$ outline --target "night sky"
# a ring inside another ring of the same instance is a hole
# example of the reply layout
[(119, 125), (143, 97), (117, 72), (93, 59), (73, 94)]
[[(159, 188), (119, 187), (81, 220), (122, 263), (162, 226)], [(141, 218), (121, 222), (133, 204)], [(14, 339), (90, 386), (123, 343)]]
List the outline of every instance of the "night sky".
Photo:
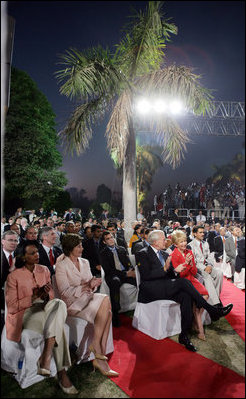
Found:
[[(127, 17), (131, 14), (131, 6), (139, 10), (146, 7), (147, 2), (143, 1), (9, 1), (7, 13), (16, 19), (13, 59), (14, 66), (27, 72), (50, 102), (57, 117), (57, 131), (63, 127), (74, 106), (67, 97), (59, 95), (59, 87), (53, 73), (59, 69), (58, 55), (71, 47), (81, 50), (95, 45), (109, 46), (112, 50), (121, 37), (121, 29), (127, 21)], [(214, 90), (214, 100), (235, 101), (244, 101), (245, 95), (245, 3), (241, 1), (166, 1), (164, 5), (165, 17), (171, 17), (178, 28), (178, 36), (173, 35), (171, 43), (167, 45), (166, 60), (169, 65), (174, 61), (178, 65), (195, 66), (195, 73), (203, 75), (202, 84), (206, 87)], [(184, 160), (179, 168), (174, 171), (167, 165), (160, 169), (154, 178), (150, 201), (155, 193), (160, 194), (169, 183), (175, 186), (177, 182), (185, 185), (193, 181), (204, 182), (213, 172), (211, 168), (212, 164), (220, 165), (231, 161), (237, 152), (242, 151), (243, 147), (244, 137), (197, 137), (193, 136)], [(86, 153), (78, 157), (65, 154), (64, 148), (58, 147), (63, 156), (63, 169), (68, 179), (67, 187), (85, 188), (88, 198), (94, 197), (98, 185), (104, 183), (113, 191), (122, 189), (106, 147), (106, 140), (104, 136), (107, 119), (101, 124), (94, 129), (94, 136)]]

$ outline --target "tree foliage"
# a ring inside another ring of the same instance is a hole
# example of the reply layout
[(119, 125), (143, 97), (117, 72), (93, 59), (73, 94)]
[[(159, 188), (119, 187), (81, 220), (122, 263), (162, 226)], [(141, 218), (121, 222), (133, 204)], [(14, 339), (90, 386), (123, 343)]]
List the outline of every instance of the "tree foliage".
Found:
[(245, 155), (241, 153), (237, 153), (234, 157), (232, 161), (226, 164), (219, 166), (216, 165), (212, 165), (212, 169), (215, 171), (211, 178), (212, 183), (216, 184), (225, 185), (228, 181), (233, 181), (237, 182), (241, 184), (245, 184)]
[[(172, 34), (177, 34), (177, 27), (163, 14), (163, 1), (149, 1), (146, 10), (134, 13), (130, 20), (123, 29), (124, 34), (114, 53), (99, 46), (84, 50), (70, 49), (60, 56), (60, 64), (64, 67), (55, 73), (60, 85), (60, 93), (80, 103), (72, 113), (66, 125), (60, 134), (71, 154), (75, 149), (78, 154), (82, 153), (88, 148), (93, 132), (93, 126), (105, 116), (107, 111), (111, 112), (106, 131), (107, 143), (110, 152), (114, 151), (120, 164), (124, 161), (130, 133), (130, 127), (134, 114), (133, 106), (136, 96), (143, 94), (148, 96), (161, 95), (178, 98), (183, 101), (184, 105), (195, 113), (199, 114), (204, 113), (211, 107), (210, 101), (212, 97), (210, 91), (204, 88), (199, 84), (200, 76), (193, 73), (190, 67), (172, 65), (165, 68), (165, 58), (164, 49)], [(157, 134), (162, 150), (163, 160), (173, 166), (174, 168), (180, 164), (186, 150), (186, 144), (189, 140), (188, 136), (172, 118), (162, 115), (157, 122), (155, 117), (150, 122), (150, 126)]]
[(64, 173), (58, 170), (62, 163), (62, 156), (56, 148), (58, 140), (55, 128), (55, 115), (45, 95), (38, 89), (36, 83), (25, 72), (12, 67), (11, 79), (10, 105), (6, 119), (6, 126), (4, 140), (4, 149), (3, 153), (4, 165), (5, 189), (5, 201), (16, 198), (22, 200), (34, 198), (39, 200), (41, 204), (47, 200), (54, 201), (60, 194), (67, 182)]

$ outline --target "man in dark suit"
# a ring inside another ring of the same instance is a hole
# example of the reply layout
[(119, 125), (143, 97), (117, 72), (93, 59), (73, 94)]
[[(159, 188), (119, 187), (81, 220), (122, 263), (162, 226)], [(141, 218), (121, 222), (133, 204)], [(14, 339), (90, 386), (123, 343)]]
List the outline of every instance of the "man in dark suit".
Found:
[(132, 247), (131, 251), (135, 256), (137, 262), (137, 253), (142, 249), (149, 246), (148, 240), (148, 236), (151, 231), (153, 231), (152, 229), (146, 228), (145, 230), (144, 228), (143, 240), (139, 240), (137, 241), (132, 243)]
[(51, 274), (51, 277), (55, 272), (55, 268), (54, 266), (56, 262), (56, 259), (62, 254), (62, 250), (56, 246), (55, 245), (56, 239), (57, 237), (55, 229), (51, 227), (46, 226), (41, 229), (40, 233), (40, 237), (41, 243), (39, 249), (39, 264), (47, 266)]
[(101, 263), (99, 255), (101, 250), (102, 250), (105, 245), (101, 239), (102, 235), (102, 229), (101, 225), (97, 224), (95, 224), (91, 226), (91, 228), (92, 238), (83, 240), (83, 248), (84, 248), (83, 252), (82, 257), (88, 259), (89, 261), (92, 274), (97, 277), (101, 277)]
[(215, 237), (214, 238), (214, 253), (216, 262), (218, 262), (222, 261), (223, 257), (224, 250), (225, 246), (225, 238), (226, 230), (224, 227), (220, 227), (220, 235), (218, 235)]
[(124, 237), (124, 234), (119, 233), (117, 230), (117, 224), (112, 222), (109, 222), (107, 226), (107, 231), (110, 231), (113, 235), (116, 240), (116, 242), (118, 246), (122, 246), (127, 249), (128, 249), (128, 247)]
[(215, 237), (220, 235), (220, 227), (221, 227), (220, 223), (216, 223), (214, 227), (214, 230), (209, 231), (207, 239), (208, 245), (209, 243), (209, 248), (210, 252), (214, 252), (215, 251), (214, 242)]
[(105, 273), (105, 280), (109, 288), (110, 292), (110, 296), (113, 316), (112, 319), (113, 326), (118, 327), (120, 324), (120, 320), (118, 314), (120, 307), (120, 288), (122, 284), (127, 283), (136, 286), (136, 277), (134, 269), (130, 261), (127, 250), (123, 247), (117, 246), (113, 234), (108, 231), (104, 231), (102, 237), (103, 241), (105, 244), (105, 248), (100, 252), (101, 264)]
[(69, 208), (69, 209), (65, 217), (65, 221), (67, 222), (71, 220), (74, 221), (75, 219), (75, 214), (72, 209), (73, 208)]
[(203, 308), (207, 310), (212, 320), (215, 321), (229, 313), (233, 305), (230, 304), (222, 308), (217, 308), (209, 304), (199, 293), (194, 287), (190, 281), (185, 278), (178, 278), (180, 273), (187, 267), (182, 263), (174, 270), (171, 265), (170, 258), (164, 250), (165, 246), (165, 237), (164, 232), (160, 230), (156, 230), (149, 234), (148, 239), (150, 246), (141, 250), (138, 254), (138, 264), (141, 280), (139, 288), (139, 292), (138, 301), (144, 303), (148, 303), (156, 300), (165, 299), (174, 301), (180, 303), (181, 313), (181, 333), (179, 336), (179, 343), (184, 344), (187, 349), (193, 351), (197, 350), (188, 338), (188, 333), (192, 325), (193, 313), (193, 301), (198, 308)]
[(237, 243), (237, 252), (238, 252), (236, 256), (235, 265), (235, 271), (238, 273), (240, 273), (243, 267), (244, 269), (245, 267), (245, 238), (243, 237), (241, 237)]

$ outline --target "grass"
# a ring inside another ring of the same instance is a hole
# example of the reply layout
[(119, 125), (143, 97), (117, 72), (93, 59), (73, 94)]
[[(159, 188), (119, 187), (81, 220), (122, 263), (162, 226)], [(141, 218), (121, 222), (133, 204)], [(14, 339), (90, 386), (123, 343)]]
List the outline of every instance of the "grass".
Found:
[[(79, 391), (79, 394), (70, 396), (63, 393), (57, 382), (54, 378), (49, 378), (32, 386), (25, 389), (21, 389), (16, 381), (9, 373), (2, 371), (1, 376), (1, 397), (6, 398), (63, 398), (67, 397), (90, 398), (129, 398), (115, 383), (108, 378), (102, 375), (99, 371), (93, 372), (93, 368), (91, 362), (87, 362), (79, 365), (75, 365), (70, 368), (68, 372), (70, 379)], [(198, 339), (194, 333), (191, 337), (192, 341), (198, 349), (198, 353), (220, 364), (233, 370), (241, 375), (245, 375), (245, 343), (232, 328), (225, 318), (222, 318), (217, 322), (205, 327), (206, 336), (207, 340), (204, 342)], [(170, 339), (178, 342), (178, 334)], [(125, 314), (131, 317), (134, 311), (125, 313)]]

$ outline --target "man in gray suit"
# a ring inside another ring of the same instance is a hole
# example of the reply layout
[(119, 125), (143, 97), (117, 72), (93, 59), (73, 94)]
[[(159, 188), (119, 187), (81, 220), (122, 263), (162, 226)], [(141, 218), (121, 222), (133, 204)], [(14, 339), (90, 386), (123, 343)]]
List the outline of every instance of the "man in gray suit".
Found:
[(214, 258), (211, 254), (209, 248), (209, 244), (203, 240), (204, 236), (204, 228), (201, 226), (194, 226), (192, 232), (194, 238), (189, 244), (193, 253), (198, 271), (200, 272), (204, 280), (205, 287), (208, 291), (209, 295), (208, 301), (211, 305), (215, 305), (219, 307), (222, 305), (219, 297), (222, 288), (223, 278), (223, 274), (222, 270), (215, 268), (215, 263)]
[(226, 239), (225, 243), (226, 261), (227, 262), (229, 262), (231, 266), (232, 280), (234, 283), (235, 264), (237, 253), (238, 253), (237, 248), (237, 243), (238, 239), (242, 234), (242, 232), (240, 228), (238, 227), (234, 227), (232, 231), (232, 235)]

